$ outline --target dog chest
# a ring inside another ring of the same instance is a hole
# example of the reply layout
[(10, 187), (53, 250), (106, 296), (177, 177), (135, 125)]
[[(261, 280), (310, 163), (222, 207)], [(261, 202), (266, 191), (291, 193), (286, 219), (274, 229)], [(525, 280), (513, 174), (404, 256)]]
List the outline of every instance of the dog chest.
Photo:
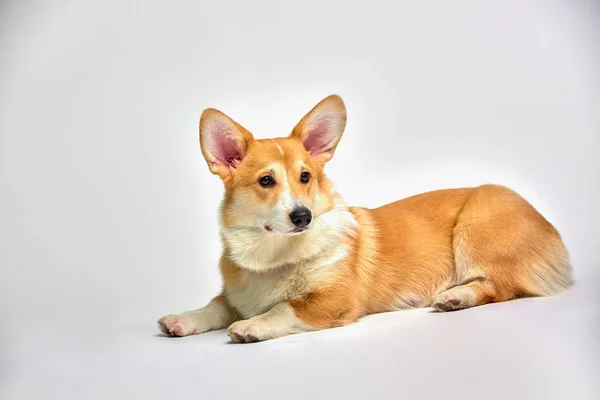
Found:
[(299, 267), (282, 267), (273, 271), (258, 272), (246, 271), (242, 283), (239, 287), (226, 289), (226, 294), (229, 301), (240, 313), (245, 318), (249, 318), (266, 312), (276, 304), (282, 301), (288, 300), (299, 296), (306, 292), (308, 284), (307, 279), (307, 274)]

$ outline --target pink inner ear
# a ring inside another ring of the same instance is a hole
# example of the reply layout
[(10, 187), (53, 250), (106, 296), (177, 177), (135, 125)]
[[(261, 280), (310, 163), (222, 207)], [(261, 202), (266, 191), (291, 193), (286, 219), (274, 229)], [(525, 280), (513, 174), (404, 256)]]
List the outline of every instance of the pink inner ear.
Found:
[(321, 120), (314, 123), (310, 126), (309, 132), (303, 142), (305, 149), (313, 156), (315, 156), (329, 151), (333, 145), (334, 138), (331, 132), (331, 127), (329, 121), (325, 120)]
[(213, 142), (211, 152), (214, 158), (214, 162), (220, 165), (230, 168), (235, 168), (241, 162), (243, 155), (242, 148), (241, 150), (229, 127), (218, 127), (212, 135)]

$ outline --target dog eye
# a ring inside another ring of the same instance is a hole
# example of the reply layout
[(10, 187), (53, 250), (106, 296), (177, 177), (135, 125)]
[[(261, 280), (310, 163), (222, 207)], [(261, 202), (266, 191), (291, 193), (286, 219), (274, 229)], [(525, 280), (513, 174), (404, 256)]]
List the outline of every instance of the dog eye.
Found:
[(301, 182), (304, 183), (308, 183), (310, 181), (310, 177), (311, 177), (310, 173), (305, 171), (306, 172), (302, 172), (300, 179)]
[(269, 187), (273, 186), (275, 183), (274, 179), (270, 176), (266, 175), (268, 176), (264, 176), (259, 179), (259, 183), (261, 186), (266, 188)]

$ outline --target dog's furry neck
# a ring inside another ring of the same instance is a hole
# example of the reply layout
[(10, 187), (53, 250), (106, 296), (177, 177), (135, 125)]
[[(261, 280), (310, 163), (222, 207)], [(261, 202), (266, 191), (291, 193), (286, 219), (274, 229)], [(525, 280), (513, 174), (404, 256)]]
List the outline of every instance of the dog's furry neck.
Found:
[(304, 260), (320, 256), (341, 243), (344, 237), (356, 235), (358, 224), (347, 205), (340, 196), (336, 194), (334, 207), (329, 211), (315, 218), (310, 229), (305, 233), (298, 235), (283, 235), (271, 233), (259, 228), (221, 228), (221, 235), (232, 261), (242, 268), (258, 272), (289, 265), (295, 265)]

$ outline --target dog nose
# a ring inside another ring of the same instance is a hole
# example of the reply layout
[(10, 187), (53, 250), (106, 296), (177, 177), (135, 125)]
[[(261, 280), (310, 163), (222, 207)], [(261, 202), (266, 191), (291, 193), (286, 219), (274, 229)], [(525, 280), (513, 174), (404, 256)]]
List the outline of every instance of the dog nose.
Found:
[(289, 216), (292, 222), (295, 226), (299, 228), (303, 228), (309, 225), (312, 219), (312, 213), (308, 208), (304, 207), (298, 207), (291, 212)]

